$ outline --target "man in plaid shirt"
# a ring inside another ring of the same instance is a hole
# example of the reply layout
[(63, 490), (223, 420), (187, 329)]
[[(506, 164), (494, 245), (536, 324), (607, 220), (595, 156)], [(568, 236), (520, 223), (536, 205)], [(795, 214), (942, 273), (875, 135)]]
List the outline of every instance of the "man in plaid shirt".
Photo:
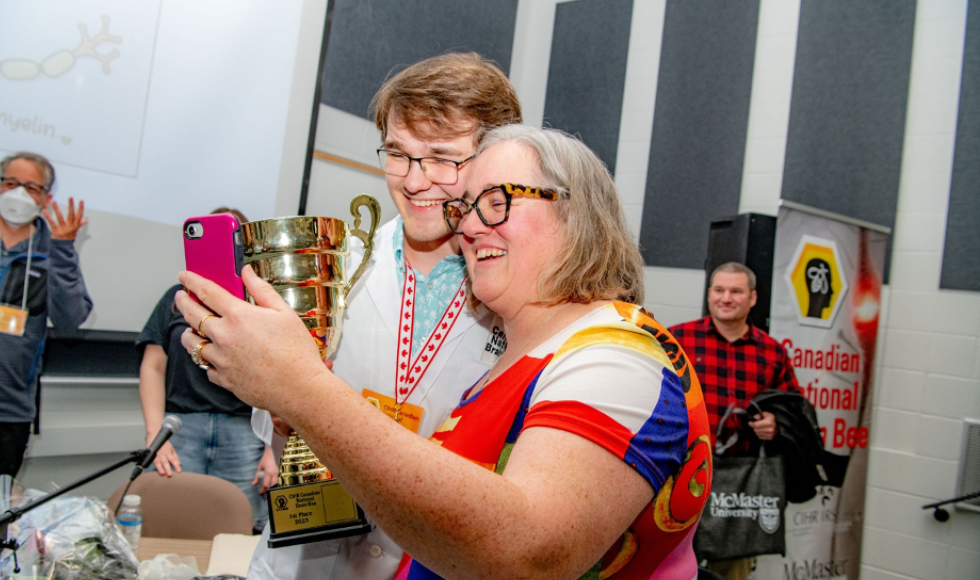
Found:
[[(714, 447), (718, 425), (730, 404), (745, 409), (757, 393), (772, 388), (801, 391), (785, 350), (765, 332), (749, 323), (748, 316), (757, 299), (755, 275), (749, 268), (735, 261), (720, 266), (712, 273), (708, 296), (709, 316), (669, 328), (692, 362), (701, 384), (709, 419), (711, 443)], [(709, 568), (731, 580), (748, 578), (754, 558), (736, 560), (709, 563)], [(777, 425), (773, 413), (754, 414), (747, 424), (759, 440), (772, 440), (777, 434)], [(748, 452), (757, 441), (743, 435), (737, 447), (729, 451)], [(738, 424), (730, 420), (725, 429), (738, 428)]]

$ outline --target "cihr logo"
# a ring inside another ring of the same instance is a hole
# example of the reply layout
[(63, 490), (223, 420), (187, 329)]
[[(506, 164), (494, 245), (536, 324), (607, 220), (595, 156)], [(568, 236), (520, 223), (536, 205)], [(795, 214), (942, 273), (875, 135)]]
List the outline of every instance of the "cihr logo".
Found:
[(284, 511), (288, 509), (288, 501), (286, 497), (282, 495), (275, 498), (276, 508), (277, 511)]

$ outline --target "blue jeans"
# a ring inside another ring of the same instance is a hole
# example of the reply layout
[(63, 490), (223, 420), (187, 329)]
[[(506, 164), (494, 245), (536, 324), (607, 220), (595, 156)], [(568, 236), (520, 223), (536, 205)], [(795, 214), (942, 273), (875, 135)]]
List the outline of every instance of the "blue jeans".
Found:
[(259, 493), (259, 486), (251, 485), (258, 465), (264, 451), (264, 444), (253, 432), (249, 417), (220, 414), (196, 413), (167, 413), (178, 416), (182, 422), (182, 427), (170, 440), (179, 457), (182, 471), (205, 474), (222, 478), (234, 484), (243, 491), (251, 503), (254, 527), (261, 530), (267, 521), (267, 503)]

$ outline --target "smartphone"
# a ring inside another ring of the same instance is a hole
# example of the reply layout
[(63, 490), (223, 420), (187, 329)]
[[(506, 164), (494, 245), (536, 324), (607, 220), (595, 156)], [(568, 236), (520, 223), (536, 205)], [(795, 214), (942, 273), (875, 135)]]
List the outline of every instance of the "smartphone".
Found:
[(244, 257), (242, 235), (239, 222), (232, 213), (221, 213), (188, 218), (183, 224), (185, 263), (187, 270), (198, 274), (216, 283), (238, 298), (245, 300), (245, 292), (241, 276), (241, 272), (244, 266)]

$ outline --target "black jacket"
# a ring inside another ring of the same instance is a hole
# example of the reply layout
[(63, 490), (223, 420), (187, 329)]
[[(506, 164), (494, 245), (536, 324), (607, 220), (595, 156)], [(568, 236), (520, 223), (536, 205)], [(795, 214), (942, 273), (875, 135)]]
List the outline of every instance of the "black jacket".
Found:
[(766, 444), (766, 453), (783, 456), (785, 462), (787, 501), (800, 504), (816, 496), (816, 486), (830, 484), (824, 466), (826, 453), (814, 407), (801, 393), (771, 389), (761, 392), (750, 402), (750, 408), (774, 414), (778, 429), (778, 435), (773, 441)]

